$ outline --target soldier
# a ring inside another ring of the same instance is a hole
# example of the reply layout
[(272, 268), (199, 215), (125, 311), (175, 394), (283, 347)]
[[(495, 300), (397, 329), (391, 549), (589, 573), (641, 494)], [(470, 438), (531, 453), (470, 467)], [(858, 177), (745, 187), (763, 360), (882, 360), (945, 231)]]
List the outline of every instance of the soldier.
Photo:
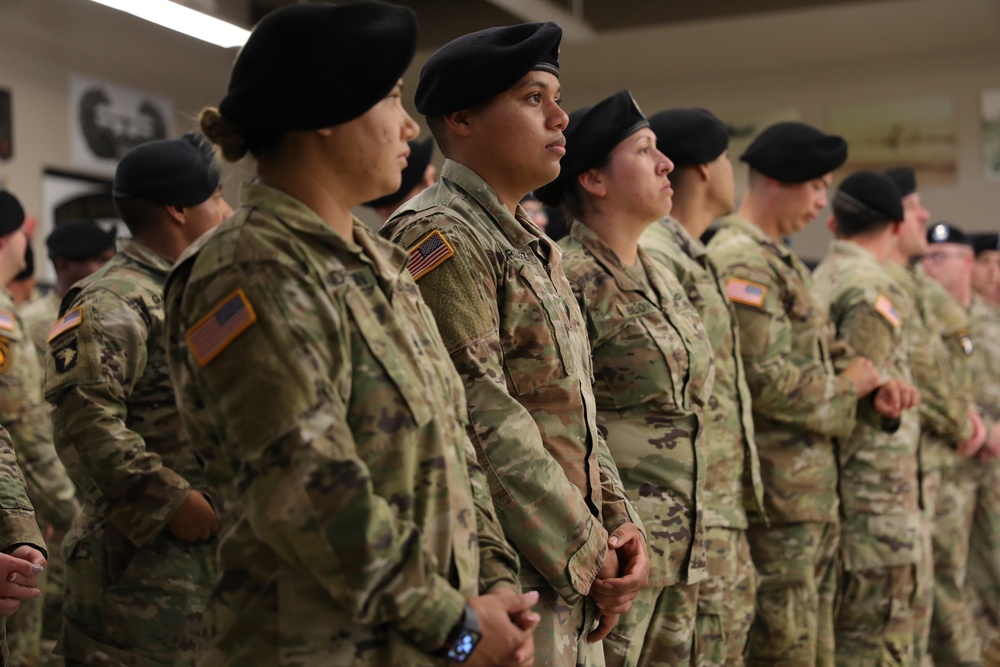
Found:
[(562, 29), (549, 22), (490, 29), (458, 38), (434, 53), (422, 69), (415, 99), (446, 159), (439, 182), (402, 207), (379, 233), (410, 249), (409, 268), (434, 316), (446, 346), (464, 382), (468, 399), (469, 433), (489, 478), (500, 522), (521, 557), (521, 585), (539, 593), (542, 619), (535, 640), (540, 665), (603, 665), (602, 639), (636, 594), (650, 564), (636, 514), (624, 494), (614, 462), (596, 425), (590, 351), (585, 323), (563, 271), (560, 249), (530, 221), (518, 200), (558, 176), (567, 116), (559, 106), (558, 55)]
[[(963, 666), (981, 664), (981, 643), (977, 634), (972, 605), (965, 587), (969, 554), (969, 542), (974, 512), (980, 465), (974, 457), (987, 442), (989, 432), (977, 410), (972, 409), (973, 435), (963, 443), (953, 443), (954, 449), (942, 452), (941, 479), (933, 535), (934, 567), (934, 603), (929, 648), (936, 664)], [(974, 367), (977, 363), (974, 343), (969, 334), (969, 308), (972, 300), (971, 275), (973, 253), (968, 236), (955, 226), (946, 223), (933, 225), (927, 232), (928, 249), (920, 263), (927, 274), (945, 289), (932, 294), (932, 306), (941, 324), (951, 360), (950, 372), (954, 381), (953, 390), (966, 404), (975, 407)]]
[(433, 138), (428, 138), (422, 142), (409, 141), (410, 153), (406, 167), (402, 173), (402, 183), (396, 192), (365, 203), (364, 205), (374, 210), (382, 222), (386, 221), (399, 206), (435, 183), (437, 179), (437, 171), (435, 166), (430, 163), (433, 152), (434, 142)]
[(407, 253), (380, 239), (350, 214), (350, 208), (398, 189), (417, 126), (401, 106), (401, 77), (416, 49), (416, 20), (412, 10), (383, 3), (363, 2), (344, 5), (298, 3), (269, 13), (254, 29), (234, 64), (227, 94), (218, 107), (202, 111), (202, 128), (232, 162), (252, 152), (259, 180), (244, 187), (240, 211), (180, 259), (166, 287), (168, 345), (183, 418), (213, 486), (224, 500), (226, 525), (219, 553), (220, 575), (208, 604), (212, 635), (200, 665), (308, 667), (334, 665), (427, 667), (465, 661), (470, 665), (531, 664), (534, 595), (517, 595), (517, 561), (497, 524), (486, 481), (464, 429), (465, 401), (462, 386), (415, 284), (406, 271)]
[(72, 285), (90, 275), (103, 266), (115, 253), (116, 230), (105, 231), (92, 219), (81, 218), (61, 221), (46, 239), (48, 255), (56, 274), (56, 287), (26, 306), (21, 313), (27, 333), (36, 347), (43, 364), (48, 332), (59, 317), (60, 302)]
[(566, 152), (558, 179), (538, 190), (538, 195), (548, 206), (563, 206), (572, 225), (570, 235), (561, 240), (566, 274), (586, 319), (594, 363), (594, 387), (598, 424), (618, 467), (625, 488), (651, 537), (649, 578), (633, 604), (604, 641), (605, 662), (616, 665), (694, 665), (694, 630), (699, 584), (707, 576), (702, 512), (706, 466), (705, 414), (714, 375), (712, 351), (698, 315), (671, 274), (653, 263), (637, 245), (642, 232), (670, 209), (672, 191), (668, 177), (673, 164), (655, 148), (656, 138), (628, 90), (620, 92), (596, 104), (571, 113), (566, 135)]
[[(38, 526), (52, 543), (58, 544), (58, 539), (52, 540), (53, 534), (62, 534), (79, 509), (74, 496), (75, 490), (56, 454), (47, 407), (42, 394), (42, 371), (33, 345), (26, 335), (9, 291), (3, 288), (0, 292), (0, 424), (6, 426), (14, 443), (17, 461), (24, 475), (28, 497), (37, 511)], [(9, 624), (11, 660), (16, 665), (36, 665), (40, 659), (43, 613), (43, 598), (27, 600)], [(3, 233), (9, 253), (0, 260), (0, 284), (5, 284), (23, 267), (26, 238), (21, 228), (24, 218), (23, 212), (12, 194), (0, 193), (7, 205), (2, 210), (8, 217), (4, 225), (17, 231)], [(60, 604), (49, 605), (50, 624), (57, 628), (61, 622)], [(45, 573), (38, 581), (39, 588), (50, 591)], [(22, 254), (17, 256), (18, 246)]]
[(36, 282), (34, 274), (34, 253), (29, 239), (29, 243), (25, 246), (24, 267), (7, 285), (7, 290), (11, 292), (15, 306), (22, 315), (23, 320), (23, 309), (37, 299)]
[(760, 467), (753, 430), (750, 393), (740, 353), (738, 329), (734, 306), (728, 301), (717, 270), (699, 239), (714, 219), (731, 214), (736, 203), (733, 171), (728, 154), (729, 134), (725, 124), (705, 109), (672, 109), (650, 116), (650, 125), (657, 138), (657, 147), (675, 164), (670, 179), (674, 191), (671, 213), (647, 229), (639, 243), (653, 261), (661, 263), (676, 275), (704, 324), (715, 357), (715, 379), (705, 419), (708, 464), (702, 499), (708, 578), (699, 585), (697, 628), (698, 664), (705, 667), (742, 665), (755, 604), (757, 577), (750, 555), (746, 533), (749, 511), (752, 522), (766, 525)]
[(749, 639), (749, 665), (771, 665), (782, 660), (795, 665), (833, 665), (833, 621), (839, 529), (836, 464), (833, 439), (849, 436), (858, 418), (880, 424), (882, 415), (897, 417), (901, 408), (899, 381), (891, 380), (883, 384), (871, 361), (837, 344), (827, 313), (814, 301), (808, 270), (781, 239), (802, 230), (825, 206), (831, 172), (846, 160), (846, 142), (800, 123), (779, 123), (764, 130), (740, 158), (750, 165), (749, 184), (737, 216), (729, 217), (709, 245), (709, 256), (724, 274), (728, 299), (736, 306), (742, 357), (753, 399), (754, 426), (765, 490), (765, 510), (771, 526), (751, 525), (748, 531), (752, 557), (760, 576), (756, 615)]
[(117, 165), (113, 189), (115, 206), (134, 238), (120, 241), (116, 257), (65, 293), (60, 317), (50, 329), (46, 359), (46, 397), (51, 404), (57, 451), (86, 500), (65, 541), (66, 569), (65, 616), (62, 645), (67, 665), (131, 665), (144, 661), (194, 665), (202, 613), (214, 573), (216, 514), (206, 494), (205, 479), (179, 418), (166, 366), (162, 288), (171, 265), (186, 247), (231, 212), (219, 189), (220, 173), (209, 144), (190, 133), (180, 139), (149, 142), (130, 150)]
[[(900, 427), (892, 433), (863, 422), (837, 446), (841, 524), (840, 552), (844, 574), (840, 587), (840, 603), (835, 621), (836, 664), (846, 667), (864, 664), (912, 664), (914, 632), (912, 602), (916, 588), (915, 575), (922, 545), (919, 506), (918, 450), (920, 427), (919, 412), (907, 409), (900, 417)], [(904, 323), (913, 317), (911, 302), (884, 266), (896, 244), (904, 215), (900, 190), (887, 175), (864, 170), (848, 176), (838, 188), (832, 201), (834, 242), (813, 274), (816, 301), (827, 309), (840, 339), (874, 362), (882, 377), (905, 382), (907, 407), (919, 404), (919, 393), (913, 388)]]
[(934, 598), (934, 556), (932, 536), (941, 479), (941, 466), (954, 452), (955, 446), (972, 438), (979, 419), (956, 386), (951, 369), (951, 358), (943, 336), (943, 328), (933, 304), (948, 297), (940, 284), (929, 277), (914, 261), (923, 255), (927, 247), (925, 226), (930, 217), (920, 198), (913, 169), (902, 167), (885, 171), (902, 193), (904, 219), (897, 236), (897, 242), (885, 268), (912, 301), (912, 316), (901, 323), (907, 342), (912, 377), (920, 393), (921, 439), (918, 458), (921, 478), (922, 548), (917, 570), (916, 592), (913, 604), (914, 639), (913, 644), (914, 664), (920, 665), (927, 654)]

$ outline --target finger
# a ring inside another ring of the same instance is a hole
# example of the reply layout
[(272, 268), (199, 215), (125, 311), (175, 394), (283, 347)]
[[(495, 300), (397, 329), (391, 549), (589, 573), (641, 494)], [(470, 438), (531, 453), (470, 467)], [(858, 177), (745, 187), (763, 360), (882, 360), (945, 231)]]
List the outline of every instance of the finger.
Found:
[(519, 664), (533, 664), (535, 650), (532, 637), (529, 637), (527, 641), (522, 644), (515, 652), (513, 658)]
[(613, 628), (617, 618), (612, 616), (602, 615), (599, 618), (598, 626), (588, 634), (587, 639), (588, 643), (596, 643), (604, 639), (610, 632)]
[(6, 618), (14, 614), (19, 608), (21, 601), (13, 598), (0, 598), (0, 617)]
[(511, 621), (521, 629), (524, 630), (532, 630), (537, 626), (541, 619), (540, 615), (531, 611), (527, 611), (512, 615), (511, 616)]
[(22, 601), (40, 596), (42, 592), (37, 588), (30, 586), (7, 582), (2, 582), (0, 585), (0, 598), (11, 598)]
[(509, 596), (505, 595), (501, 596), (501, 600), (504, 610), (510, 615), (529, 610), (537, 603), (539, 596), (538, 591), (532, 591), (524, 594)]

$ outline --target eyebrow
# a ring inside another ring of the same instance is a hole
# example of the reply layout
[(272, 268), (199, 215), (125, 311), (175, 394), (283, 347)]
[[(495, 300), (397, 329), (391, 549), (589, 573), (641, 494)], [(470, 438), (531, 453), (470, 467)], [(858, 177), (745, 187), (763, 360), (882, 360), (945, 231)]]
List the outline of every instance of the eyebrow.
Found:
[[(542, 80), (533, 79), (521, 84), (520, 88), (524, 88), (537, 87), (541, 88), (546, 91), (548, 91), (550, 87), (549, 84)], [(561, 87), (557, 87), (556, 92), (557, 94), (561, 93)]]

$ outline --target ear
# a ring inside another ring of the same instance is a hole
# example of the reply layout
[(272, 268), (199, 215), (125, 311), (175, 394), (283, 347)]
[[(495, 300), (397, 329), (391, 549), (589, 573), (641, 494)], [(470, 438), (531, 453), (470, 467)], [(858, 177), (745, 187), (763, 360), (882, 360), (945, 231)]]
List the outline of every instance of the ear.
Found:
[(890, 225), (891, 229), (891, 234), (894, 236), (900, 236), (904, 221), (895, 221)]
[(171, 220), (177, 224), (182, 225), (186, 224), (186, 218), (185, 209), (173, 206), (164, 206), (164, 209), (171, 219)]
[(471, 134), (470, 120), (473, 114), (471, 110), (466, 109), (461, 111), (454, 112), (443, 116), (443, 119), (450, 130), (459, 136), (466, 137)]
[(831, 214), (826, 221), (826, 225), (830, 232), (836, 236), (837, 232), (836, 231), (836, 224), (835, 217)]
[(711, 171), (708, 163), (704, 163), (702, 164), (696, 165), (696, 170), (698, 175), (702, 182), (708, 183), (711, 179)]
[(590, 169), (577, 177), (579, 185), (587, 192), (596, 197), (601, 198), (607, 196), (607, 188), (602, 175), (598, 169)]

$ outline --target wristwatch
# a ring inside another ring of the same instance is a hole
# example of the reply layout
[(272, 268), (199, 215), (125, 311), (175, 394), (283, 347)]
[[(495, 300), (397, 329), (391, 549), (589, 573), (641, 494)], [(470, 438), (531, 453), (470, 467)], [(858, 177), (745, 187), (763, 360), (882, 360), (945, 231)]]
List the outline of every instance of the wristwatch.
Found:
[(444, 650), (444, 656), (450, 661), (456, 663), (463, 663), (467, 661), (483, 636), (474, 609), (467, 603), (459, 621), (449, 634)]

